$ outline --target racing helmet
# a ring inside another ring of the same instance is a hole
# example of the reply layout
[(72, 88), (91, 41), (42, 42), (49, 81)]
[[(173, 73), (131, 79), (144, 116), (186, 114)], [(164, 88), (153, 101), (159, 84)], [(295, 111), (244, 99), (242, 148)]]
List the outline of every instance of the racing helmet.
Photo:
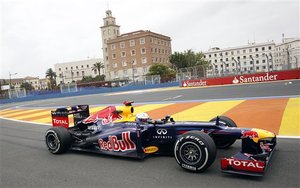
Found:
[(147, 123), (148, 119), (149, 119), (149, 115), (147, 113), (143, 112), (144, 113), (140, 113), (136, 115), (136, 120), (142, 123)]

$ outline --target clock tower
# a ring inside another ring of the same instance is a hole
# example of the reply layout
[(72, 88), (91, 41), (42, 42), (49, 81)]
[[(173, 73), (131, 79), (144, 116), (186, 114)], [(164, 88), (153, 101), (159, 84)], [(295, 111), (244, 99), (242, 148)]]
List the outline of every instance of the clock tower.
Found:
[(107, 10), (106, 12), (106, 16), (107, 17), (103, 18), (103, 26), (99, 27), (101, 28), (102, 40), (102, 47), (104, 64), (105, 68), (105, 72), (106, 80), (110, 80), (111, 78), (111, 76), (109, 72), (111, 64), (109, 63), (108, 59), (108, 49), (107, 42), (108, 40), (118, 38), (116, 37), (120, 35), (120, 26), (118, 25), (116, 25), (116, 21), (115, 17), (112, 16), (112, 12), (111, 10)]

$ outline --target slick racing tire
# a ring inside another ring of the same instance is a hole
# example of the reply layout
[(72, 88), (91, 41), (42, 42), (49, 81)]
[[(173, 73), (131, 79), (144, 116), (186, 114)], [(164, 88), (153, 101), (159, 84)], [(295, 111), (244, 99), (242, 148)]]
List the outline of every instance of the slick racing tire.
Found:
[(45, 137), (46, 144), (49, 151), (54, 154), (58, 154), (66, 152), (70, 147), (72, 142), (72, 138), (70, 134), (66, 128), (58, 126), (59, 127), (54, 127), (47, 130)]
[[(226, 149), (230, 147), (231, 145), (235, 143), (236, 139), (229, 136), (213, 136), (214, 141), (217, 147), (217, 148), (222, 149)], [(225, 126), (232, 127), (237, 127), (236, 123), (231, 119), (229, 117), (223, 116), (219, 116), (219, 122), (223, 123)], [(212, 122), (216, 121), (217, 117), (216, 117), (209, 121)]]
[(216, 157), (216, 148), (215, 144), (213, 140), (210, 136), (205, 133), (198, 131), (190, 131), (180, 136), (175, 143), (174, 150), (174, 155), (176, 160), (179, 165), (180, 166), (186, 170), (197, 172), (201, 172), (207, 169), (214, 161)]

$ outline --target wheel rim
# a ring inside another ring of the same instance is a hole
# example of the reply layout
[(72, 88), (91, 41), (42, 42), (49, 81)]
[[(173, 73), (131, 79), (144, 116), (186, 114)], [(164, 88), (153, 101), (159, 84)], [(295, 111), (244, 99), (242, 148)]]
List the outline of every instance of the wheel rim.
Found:
[(183, 161), (188, 164), (191, 165), (193, 165), (197, 163), (201, 160), (202, 153), (201, 150), (198, 145), (192, 142), (187, 142), (183, 144), (180, 149), (180, 155)]
[(47, 144), (49, 148), (49, 149), (54, 150), (56, 150), (58, 146), (59, 142), (58, 138), (54, 134), (50, 133), (49, 135), (48, 133), (46, 140), (47, 140)]

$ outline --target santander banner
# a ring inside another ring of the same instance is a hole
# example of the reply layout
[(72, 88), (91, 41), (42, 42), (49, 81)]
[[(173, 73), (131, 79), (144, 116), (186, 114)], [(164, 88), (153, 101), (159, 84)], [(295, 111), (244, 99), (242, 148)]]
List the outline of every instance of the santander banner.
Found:
[(252, 83), (261, 82), (266, 82), (282, 80), (299, 79), (300, 79), (300, 69), (295, 70), (281, 71), (275, 72), (261, 73), (244, 75), (240, 75), (227, 77), (217, 78), (211, 78), (196, 80), (183, 80), (181, 83), (181, 87), (191, 87), (206, 86), (217, 85), (238, 84)]

